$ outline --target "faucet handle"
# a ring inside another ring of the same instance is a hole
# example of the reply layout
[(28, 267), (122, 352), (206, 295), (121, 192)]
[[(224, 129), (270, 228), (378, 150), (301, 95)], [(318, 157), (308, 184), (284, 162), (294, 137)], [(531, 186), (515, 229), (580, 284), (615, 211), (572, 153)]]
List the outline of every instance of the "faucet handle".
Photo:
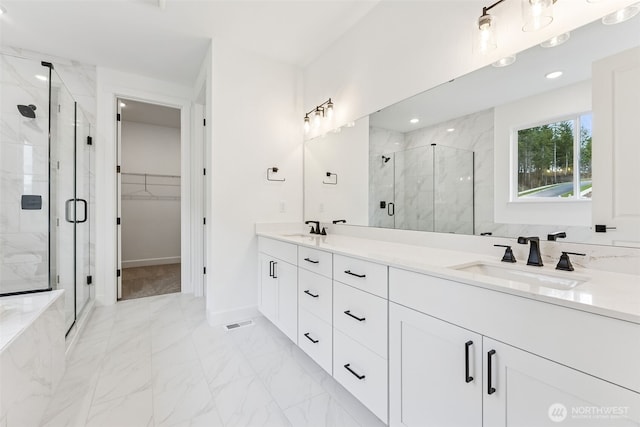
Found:
[(560, 270), (569, 271), (574, 271), (574, 268), (570, 260), (569, 255), (585, 256), (586, 254), (582, 253), (568, 252), (563, 251), (558, 263), (556, 267), (556, 269)]
[(516, 263), (516, 259), (511, 248), (511, 246), (507, 245), (502, 245), (496, 244), (493, 246), (498, 247), (502, 247), (506, 248), (503, 257), (501, 261), (504, 262)]
[(311, 226), (310, 229), (310, 234), (316, 234), (316, 232), (314, 226)]

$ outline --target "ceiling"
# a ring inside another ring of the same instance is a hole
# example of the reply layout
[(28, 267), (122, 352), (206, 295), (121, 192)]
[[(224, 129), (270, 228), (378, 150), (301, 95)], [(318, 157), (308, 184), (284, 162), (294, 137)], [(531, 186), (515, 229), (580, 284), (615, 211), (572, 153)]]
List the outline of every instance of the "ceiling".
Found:
[[(590, 79), (592, 62), (621, 51), (640, 45), (640, 14), (629, 21), (617, 25), (605, 26), (599, 20), (575, 30), (571, 34), (569, 40), (562, 45), (552, 48), (533, 47), (518, 54), (516, 62), (508, 67), (498, 68), (488, 66), (388, 107), (370, 116), (370, 125), (404, 133), (439, 123), (455, 118), (512, 102), (523, 98), (571, 84)], [(561, 69), (564, 73), (560, 78), (553, 80), (546, 79), (544, 74)], [(409, 123), (411, 118), (418, 118), (420, 122), (413, 124)]]
[(90, 64), (103, 66), (188, 85), (193, 84), (211, 39), (216, 38), (276, 60), (303, 67), (319, 55), (370, 11), (381, 0), (290, 0), (286, 1), (204, 0), (0, 0), (7, 11), (0, 19), (0, 44), (41, 52)]
[(121, 112), (123, 121), (142, 123), (173, 128), (180, 128), (180, 110), (175, 108), (125, 99), (120, 99)]

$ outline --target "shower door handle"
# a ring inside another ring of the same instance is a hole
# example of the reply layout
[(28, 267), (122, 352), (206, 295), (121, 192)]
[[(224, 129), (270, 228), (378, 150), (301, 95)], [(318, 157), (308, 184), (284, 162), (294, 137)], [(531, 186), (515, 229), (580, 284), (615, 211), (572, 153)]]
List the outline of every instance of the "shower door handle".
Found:
[(395, 204), (392, 202), (388, 202), (387, 205), (388, 216), (394, 216), (395, 214)]
[(87, 221), (88, 217), (88, 204), (86, 200), (84, 199), (76, 199), (77, 202), (79, 202), (83, 203), (83, 209), (84, 215), (82, 220), (76, 220), (75, 223), (83, 223)]
[[(75, 210), (74, 208), (74, 217), (72, 220), (70, 217), (70, 205), (74, 202), (75, 202), (75, 199), (69, 199), (65, 201), (65, 220), (70, 223), (75, 223)], [(73, 205), (75, 209), (75, 205), (75, 204)]]

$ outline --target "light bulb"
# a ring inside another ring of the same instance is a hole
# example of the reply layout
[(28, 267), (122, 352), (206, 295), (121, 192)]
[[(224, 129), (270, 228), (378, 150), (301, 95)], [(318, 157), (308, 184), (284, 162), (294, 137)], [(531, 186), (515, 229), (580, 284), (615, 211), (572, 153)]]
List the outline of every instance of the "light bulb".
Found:
[(317, 108), (314, 115), (314, 127), (317, 128), (320, 126), (321, 119), (322, 115), (321, 109), (319, 108)]
[(479, 33), (477, 39), (477, 51), (483, 54), (497, 47), (496, 38), (496, 20), (492, 15), (484, 14), (478, 18), (478, 27)]
[(325, 111), (326, 117), (330, 120), (331, 120), (333, 116), (333, 108), (334, 104), (332, 102), (330, 98), (329, 100), (326, 107), (326, 113)]
[(307, 133), (309, 132), (310, 128), (310, 121), (307, 113), (304, 118), (304, 132)]
[(536, 31), (549, 25), (553, 20), (553, 0), (522, 0), (522, 15), (524, 23), (522, 30), (526, 32)]

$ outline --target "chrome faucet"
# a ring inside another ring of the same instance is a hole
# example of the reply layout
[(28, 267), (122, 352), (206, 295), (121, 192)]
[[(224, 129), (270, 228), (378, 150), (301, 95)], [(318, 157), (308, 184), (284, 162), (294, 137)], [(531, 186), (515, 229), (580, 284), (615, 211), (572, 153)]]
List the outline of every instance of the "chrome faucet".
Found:
[(517, 242), (520, 244), (525, 244), (530, 243), (530, 250), (528, 258), (527, 265), (539, 266), (543, 266), (542, 257), (540, 252), (539, 241), (539, 237), (518, 237)]

